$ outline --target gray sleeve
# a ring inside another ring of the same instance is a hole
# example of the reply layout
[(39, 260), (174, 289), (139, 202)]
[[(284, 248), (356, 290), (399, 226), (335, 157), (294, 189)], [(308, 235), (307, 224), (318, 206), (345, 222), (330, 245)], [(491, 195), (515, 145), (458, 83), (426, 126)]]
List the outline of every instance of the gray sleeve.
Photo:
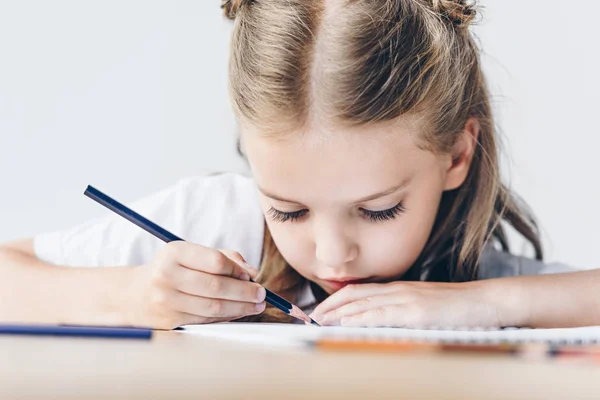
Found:
[(559, 263), (547, 263), (537, 260), (515, 255), (505, 252), (497, 250), (491, 247), (487, 247), (482, 254), (479, 266), (478, 279), (487, 279), (513, 276), (534, 275), (573, 272), (577, 272), (578, 269)]

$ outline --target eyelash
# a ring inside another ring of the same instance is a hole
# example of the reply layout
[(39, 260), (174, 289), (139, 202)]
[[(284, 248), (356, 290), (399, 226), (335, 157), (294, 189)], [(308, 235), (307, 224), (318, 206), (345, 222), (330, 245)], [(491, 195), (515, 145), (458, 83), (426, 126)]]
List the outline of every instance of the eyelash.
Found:
[[(395, 219), (399, 215), (406, 211), (402, 201), (395, 206), (389, 209), (380, 211), (373, 211), (362, 208), (360, 210), (366, 218), (373, 222), (382, 222)], [(271, 207), (268, 211), (268, 213), (275, 222), (296, 222), (306, 215), (309, 211), (305, 209), (292, 212), (283, 212)]]
[(283, 212), (271, 207), (268, 211), (268, 213), (275, 222), (288, 222), (286, 221), (296, 222), (308, 213), (308, 210), (305, 209), (297, 211), (291, 212)]
[(395, 206), (389, 209), (380, 211), (373, 211), (362, 208), (360, 210), (370, 221), (375, 222), (381, 222), (395, 219), (399, 215), (405, 212), (406, 210), (402, 202), (400, 202)]

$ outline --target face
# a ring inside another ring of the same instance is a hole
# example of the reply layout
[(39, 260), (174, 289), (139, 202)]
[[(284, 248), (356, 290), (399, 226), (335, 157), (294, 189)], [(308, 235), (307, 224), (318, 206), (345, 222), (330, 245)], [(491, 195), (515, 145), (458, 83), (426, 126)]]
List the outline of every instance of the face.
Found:
[(406, 121), (349, 129), (314, 129), (309, 132), (295, 132), (276, 138), (264, 136), (251, 129), (242, 129), (243, 146), (259, 189), (261, 202), (271, 234), (280, 252), (290, 265), (306, 278), (316, 283), (330, 294), (351, 283), (391, 281), (400, 277), (409, 269), (423, 249), (431, 232), (443, 191), (448, 189), (449, 176), (452, 171), (452, 156), (438, 155), (417, 146), (418, 129), (415, 123)]

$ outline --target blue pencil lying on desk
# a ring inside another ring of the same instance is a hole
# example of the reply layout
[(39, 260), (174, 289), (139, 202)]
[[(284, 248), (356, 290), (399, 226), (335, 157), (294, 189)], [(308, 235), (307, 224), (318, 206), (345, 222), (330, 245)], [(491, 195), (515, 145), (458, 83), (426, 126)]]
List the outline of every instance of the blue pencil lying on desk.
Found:
[(144, 328), (112, 327), (92, 326), (56, 325), (47, 325), (41, 324), (37, 325), (11, 324), (0, 324), (0, 335), (37, 335), (60, 336), (86, 337), (107, 338), (136, 339), (150, 339), (152, 335), (152, 330)]
[[(105, 194), (92, 186), (88, 186), (84, 193), (88, 197), (114, 212), (124, 218), (161, 240), (167, 243), (174, 241), (185, 241), (168, 231)], [(266, 289), (266, 301), (270, 304), (287, 314), (298, 319), (316, 326), (320, 326), (318, 323), (309, 317), (297, 307), (280, 296)]]

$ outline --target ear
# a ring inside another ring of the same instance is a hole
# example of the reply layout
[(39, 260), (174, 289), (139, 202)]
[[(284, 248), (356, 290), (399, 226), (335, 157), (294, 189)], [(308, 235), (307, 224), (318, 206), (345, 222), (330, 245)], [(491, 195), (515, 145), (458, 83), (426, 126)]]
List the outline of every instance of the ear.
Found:
[(444, 190), (454, 190), (461, 186), (464, 182), (468, 174), (472, 161), (478, 141), (480, 129), (480, 125), (478, 121), (475, 117), (471, 117), (466, 123), (463, 131), (456, 143), (453, 147), (451, 153), (451, 164), (447, 170)]

